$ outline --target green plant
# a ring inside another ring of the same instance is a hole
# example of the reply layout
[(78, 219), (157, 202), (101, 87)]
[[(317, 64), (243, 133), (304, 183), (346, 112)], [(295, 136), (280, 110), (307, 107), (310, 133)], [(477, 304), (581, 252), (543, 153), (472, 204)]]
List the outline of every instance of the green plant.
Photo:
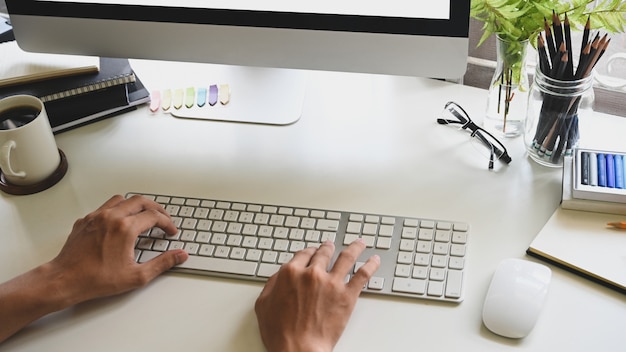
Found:
[(548, 19), (550, 21), (554, 12), (562, 16), (566, 14), (573, 29), (583, 29), (589, 17), (592, 28), (601, 28), (609, 32), (624, 32), (626, 25), (626, 3), (622, 0), (600, 0), (596, 7), (588, 7), (597, 0), (471, 0), (471, 16), (484, 23), (483, 28), (483, 34), (479, 42), (479, 46), (492, 34), (498, 35), (506, 41), (517, 41), (530, 40), (531, 44), (535, 47), (538, 34), (544, 29), (544, 20)]

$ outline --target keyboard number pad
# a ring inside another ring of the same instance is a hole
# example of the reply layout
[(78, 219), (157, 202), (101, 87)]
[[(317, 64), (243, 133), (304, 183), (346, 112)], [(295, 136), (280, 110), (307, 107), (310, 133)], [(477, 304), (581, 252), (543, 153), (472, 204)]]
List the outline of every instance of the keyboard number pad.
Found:
[(401, 237), (392, 286), (392, 291), (412, 295), (421, 295), (429, 297), (455, 300), (461, 297), (461, 291), (468, 233), (468, 228), (466, 224), (413, 219), (405, 219), (401, 231)]

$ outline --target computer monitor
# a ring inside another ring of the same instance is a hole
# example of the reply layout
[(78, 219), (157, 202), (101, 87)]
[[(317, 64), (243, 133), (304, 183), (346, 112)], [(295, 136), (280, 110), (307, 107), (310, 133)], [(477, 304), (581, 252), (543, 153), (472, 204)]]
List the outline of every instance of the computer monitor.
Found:
[[(262, 87), (273, 87), (270, 93), (291, 104), (284, 113), (292, 117), (267, 117), (279, 124), (292, 122), (298, 119), (306, 84), (305, 70), (324, 70), (426, 77), (456, 80), (462, 77), (466, 69), (470, 0), (387, 0), (383, 1), (365, 0), (262, 0), (175, 0), (5, 0), (18, 44), (28, 51), (213, 63), (238, 66), (243, 68), (229, 68), (233, 73), (233, 104), (237, 97), (275, 102), (277, 97), (259, 98)], [(262, 119), (257, 105), (252, 119)], [(269, 115), (277, 114), (278, 107), (272, 104)], [(233, 119), (246, 121), (247, 117), (234, 115)], [(243, 87), (241, 96), (236, 92)]]

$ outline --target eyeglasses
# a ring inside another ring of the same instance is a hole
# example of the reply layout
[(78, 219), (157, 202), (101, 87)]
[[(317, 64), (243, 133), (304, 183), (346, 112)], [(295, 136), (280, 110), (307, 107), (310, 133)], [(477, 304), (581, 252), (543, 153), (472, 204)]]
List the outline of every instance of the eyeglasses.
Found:
[(446, 104), (441, 118), (436, 119), (439, 124), (460, 125), (460, 129), (471, 131), (471, 137), (473, 137), (489, 150), (489, 168), (491, 171), (494, 167), (495, 158), (507, 164), (511, 163), (511, 158), (508, 153), (505, 146), (495, 137), (484, 129), (473, 122), (467, 113), (461, 106), (452, 101), (447, 103)]

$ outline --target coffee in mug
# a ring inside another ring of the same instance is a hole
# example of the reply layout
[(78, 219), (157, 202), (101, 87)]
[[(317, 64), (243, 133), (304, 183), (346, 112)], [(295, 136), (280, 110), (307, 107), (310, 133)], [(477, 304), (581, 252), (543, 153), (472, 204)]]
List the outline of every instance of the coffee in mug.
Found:
[(19, 106), (12, 108), (5, 111), (0, 111), (0, 130), (7, 130), (17, 128), (27, 124), (36, 118), (39, 114), (40, 110), (34, 107), (30, 106)]
[(27, 95), (13, 95), (0, 100), (0, 170), (8, 184), (20, 186), (26, 186), (40, 183), (55, 173), (61, 162), (61, 156), (56, 144), (43, 102), (36, 97)]

